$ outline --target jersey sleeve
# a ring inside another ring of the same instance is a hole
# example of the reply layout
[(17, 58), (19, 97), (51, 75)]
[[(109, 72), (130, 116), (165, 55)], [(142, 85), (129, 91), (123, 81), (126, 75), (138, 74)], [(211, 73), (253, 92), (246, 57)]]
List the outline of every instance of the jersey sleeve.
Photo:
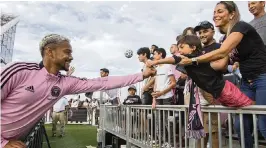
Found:
[(233, 28), (232, 27), (231, 33), (234, 32), (238, 32), (244, 35), (246, 35), (249, 31), (251, 29), (251, 25), (245, 22), (241, 21), (237, 23), (236, 23)]
[(99, 78), (91, 79), (82, 79), (75, 77), (72, 76), (63, 78), (64, 87), (66, 87), (66, 95), (69, 94), (73, 94), (89, 92), (93, 92), (103, 90), (108, 90), (123, 87), (133, 84), (134, 84), (143, 80), (143, 76), (142, 73), (137, 73), (139, 74), (135, 74), (126, 76), (111, 76)]
[(22, 65), (23, 64), (16, 62), (12, 62), (14, 63), (10, 63), (1, 68), (1, 100), (4, 100), (21, 81), (21, 73), (24, 71), (18, 71), (20, 65)]

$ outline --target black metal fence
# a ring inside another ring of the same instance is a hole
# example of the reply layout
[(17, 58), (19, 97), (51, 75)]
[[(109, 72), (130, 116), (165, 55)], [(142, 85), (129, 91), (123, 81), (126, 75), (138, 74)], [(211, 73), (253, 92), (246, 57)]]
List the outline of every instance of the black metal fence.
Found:
[(27, 146), (27, 148), (42, 148), (43, 140), (43, 136), (45, 136), (46, 141), (48, 145), (48, 148), (51, 148), (49, 141), (44, 125), (44, 119), (40, 120), (35, 126), (36, 127), (33, 127), (31, 131), (26, 138), (24, 142)]

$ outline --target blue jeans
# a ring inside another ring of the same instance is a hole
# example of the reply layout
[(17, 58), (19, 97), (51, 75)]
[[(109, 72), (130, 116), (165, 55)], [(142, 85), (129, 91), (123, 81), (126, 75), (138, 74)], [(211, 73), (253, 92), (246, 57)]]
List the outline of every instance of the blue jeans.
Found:
[[(266, 105), (266, 74), (262, 74), (252, 81), (252, 83), (249, 83), (245, 81), (242, 81), (241, 88), (240, 86), (242, 92), (246, 94), (247, 96), (256, 101), (256, 105)], [(253, 148), (253, 141), (254, 141), (252, 136), (253, 128), (253, 122), (252, 115), (248, 114), (243, 115), (244, 134), (245, 148)], [(266, 139), (266, 115), (257, 115), (258, 119), (258, 123), (259, 129), (264, 138)], [(240, 122), (239, 115), (237, 115), (235, 121), (235, 129), (238, 135), (240, 141)]]

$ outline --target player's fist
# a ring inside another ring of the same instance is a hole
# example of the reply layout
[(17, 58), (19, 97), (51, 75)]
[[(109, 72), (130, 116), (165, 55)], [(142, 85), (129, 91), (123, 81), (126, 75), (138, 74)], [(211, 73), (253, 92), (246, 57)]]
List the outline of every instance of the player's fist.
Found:
[(156, 60), (152, 61), (153, 60), (149, 60), (145, 63), (146, 65), (146, 67), (152, 67), (158, 64), (158, 62)]
[(152, 76), (156, 75), (156, 71), (157, 72), (155, 68), (146, 68), (143, 72), (143, 77), (144, 79), (149, 77)]

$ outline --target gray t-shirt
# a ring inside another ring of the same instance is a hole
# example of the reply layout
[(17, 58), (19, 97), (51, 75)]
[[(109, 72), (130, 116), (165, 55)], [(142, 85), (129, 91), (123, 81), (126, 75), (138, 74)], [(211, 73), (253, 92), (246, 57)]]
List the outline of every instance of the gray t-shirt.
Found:
[(258, 32), (262, 39), (264, 43), (265, 46), (266, 44), (266, 14), (263, 14), (265, 15), (259, 18), (253, 19), (250, 23), (256, 30)]

